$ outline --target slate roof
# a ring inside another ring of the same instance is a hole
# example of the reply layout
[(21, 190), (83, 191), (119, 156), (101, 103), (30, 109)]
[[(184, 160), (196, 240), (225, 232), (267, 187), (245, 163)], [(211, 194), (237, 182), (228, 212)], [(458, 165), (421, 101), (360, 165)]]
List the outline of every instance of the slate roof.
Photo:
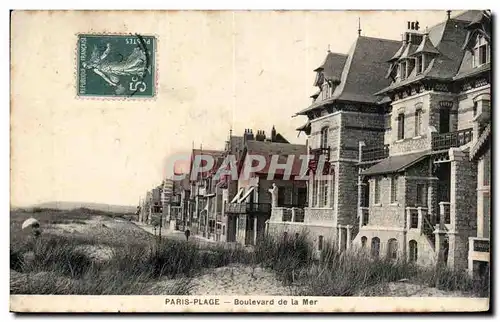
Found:
[(388, 62), (392, 62), (398, 60), (401, 56), (404, 51), (405, 51), (407, 45), (404, 41), (401, 46), (398, 50), (388, 61)]
[(424, 151), (410, 154), (391, 156), (383, 160), (369, 168), (361, 172), (362, 175), (372, 175), (401, 172), (409, 167), (422, 160), (428, 155), (429, 151)]
[(317, 68), (313, 71), (323, 71), (324, 78), (330, 81), (336, 82), (340, 82), (341, 74), (344, 66), (347, 59), (347, 55), (343, 54), (328, 52), (324, 62)]
[(440, 54), (440, 53), (434, 46), (430, 40), (428, 34), (424, 34), (422, 42), (420, 44), (416, 50), (412, 55), (415, 55), (421, 53)]
[[(389, 91), (425, 78), (447, 80), (453, 80), (456, 75), (460, 73), (462, 63), (467, 54), (462, 48), (467, 35), (466, 28), (477, 15), (482, 12), (475, 10), (471, 10), (463, 13), (457, 16), (446, 20), (430, 28), (427, 35), (413, 52), (430, 52), (434, 54), (429, 64), (423, 73), (417, 75), (415, 67), (409, 76), (404, 80), (393, 83), (376, 93), (376, 95), (384, 94)], [(404, 52), (401, 57), (405, 56)]]
[[(198, 174), (200, 175), (198, 176), (207, 177), (213, 172), (216, 172), (219, 166), (218, 165), (220, 159), (225, 157), (224, 156), (225, 152), (224, 151), (216, 150), (194, 149), (192, 151), (191, 158), (191, 162), (189, 172), (189, 176), (191, 179), (191, 173), (193, 166), (193, 162), (196, 156), (201, 155), (209, 155), (213, 157), (214, 158), (214, 162), (211, 170), (204, 171)], [(205, 166), (206, 164), (204, 160), (202, 158), (201, 162), (201, 166)]]
[[(264, 157), (266, 161), (265, 167), (256, 173), (261, 174), (267, 174), (271, 163), (271, 159), (273, 155), (279, 155), (278, 164), (285, 164), (288, 156), (293, 155), (295, 156), (292, 168), (291, 175), (296, 176), (300, 175), (300, 170), (302, 166), (302, 160), (298, 157), (301, 155), (306, 155), (307, 151), (306, 146), (304, 145), (263, 141), (249, 140), (246, 144), (246, 155), (259, 155)], [(277, 169), (275, 174), (284, 174), (284, 169)]]
[(388, 85), (391, 82), (384, 77), (389, 66), (387, 62), (400, 45), (399, 41), (368, 37), (363, 36), (359, 36), (354, 43), (349, 52), (341, 73), (340, 79), (340, 83), (335, 89), (332, 96), (324, 100), (320, 98), (316, 99), (314, 103), (307, 108), (297, 113), (297, 115), (301, 115), (320, 106), (334, 102), (335, 100), (350, 101), (369, 103), (378, 103), (380, 99), (372, 94)]

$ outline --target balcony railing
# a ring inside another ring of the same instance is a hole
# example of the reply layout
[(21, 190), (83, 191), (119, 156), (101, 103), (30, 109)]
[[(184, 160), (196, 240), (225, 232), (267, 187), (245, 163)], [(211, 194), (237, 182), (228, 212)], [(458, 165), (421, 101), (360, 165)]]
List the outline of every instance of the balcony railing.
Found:
[(291, 222), (292, 220), (292, 209), (290, 208), (284, 208), (283, 210), (282, 217), (282, 221), (285, 222)]
[(473, 135), (473, 131), (472, 127), (467, 129), (461, 130), (453, 132), (439, 134), (435, 133), (432, 134), (432, 149), (436, 151), (442, 150), (446, 150), (452, 147), (459, 147), (468, 143), (472, 141)]
[(330, 159), (330, 147), (321, 147), (323, 148), (311, 149), (310, 147), (309, 152), (309, 154), (313, 156), (315, 160), (319, 160), (319, 159), (321, 155), (325, 155), (326, 161), (329, 161)]
[(270, 213), (271, 211), (271, 204), (269, 203), (226, 203), (226, 213), (240, 214), (253, 213)]
[(360, 158), (361, 162), (378, 160), (386, 158), (389, 156), (389, 145), (385, 145), (381, 146), (363, 146), (361, 149), (361, 156)]
[(292, 208), (293, 220), (295, 222), (304, 222), (305, 218), (305, 213), (303, 208)]

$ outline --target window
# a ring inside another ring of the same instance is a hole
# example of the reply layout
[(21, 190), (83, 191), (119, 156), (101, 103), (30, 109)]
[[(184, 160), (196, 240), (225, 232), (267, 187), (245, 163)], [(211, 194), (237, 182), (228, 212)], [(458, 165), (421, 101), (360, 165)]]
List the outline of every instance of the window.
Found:
[[(333, 209), (334, 206), (335, 198), (335, 173), (332, 168), (331, 174), (330, 187), (330, 205)], [(332, 167), (334, 166), (332, 165), (331, 165)]]
[(473, 109), (473, 116), (476, 116), (477, 114), (478, 106), (478, 102), (476, 102), (478, 101), (474, 102)]
[(404, 139), (404, 122), (405, 118), (404, 113), (400, 113), (399, 115), (398, 113), (398, 119), (397, 117), (398, 124), (398, 128), (397, 139), (400, 140)]
[(416, 212), (412, 212), (410, 216), (410, 228), (418, 229), (418, 213)]
[(480, 35), (479, 35), (477, 39), (473, 54), (473, 63), (474, 67), (477, 67), (489, 62), (490, 62), (490, 47), (488, 43), (484, 37)]
[(424, 54), (420, 55), (416, 58), (416, 73), (419, 74), (423, 73), (424, 69), (424, 62), (423, 55)]
[(380, 189), (381, 179), (379, 178), (375, 178), (374, 182), (375, 184), (374, 191), (374, 202), (375, 204), (379, 204), (381, 203), (380, 196)]
[(286, 189), (285, 191), (284, 187), (280, 187), (280, 189), (278, 189), (278, 207), (283, 207), (285, 204), (285, 199)]
[(388, 253), (387, 255), (389, 259), (397, 259), (398, 245), (398, 243), (396, 239), (390, 239), (388, 242)]
[(320, 252), (323, 248), (323, 237), (321, 234), (318, 238), (318, 249)]
[(369, 221), (369, 210), (364, 210), (362, 213), (362, 226), (364, 226), (368, 225)]
[(421, 108), (417, 108), (415, 114), (415, 136), (418, 136), (422, 135), (422, 118), (423, 112)]
[(329, 128), (327, 127), (323, 127), (321, 130), (320, 147), (323, 148), (327, 148), (328, 146), (328, 136)]
[(319, 181), (319, 207), (326, 207), (328, 204), (328, 179), (323, 179), (319, 180), (316, 181)]
[(423, 206), (427, 205), (427, 189), (426, 184), (423, 184), (421, 183), (416, 185), (416, 205), (419, 206)]
[(330, 89), (329, 84), (325, 81), (323, 85), (322, 86), (322, 99), (326, 99), (326, 98), (330, 97)]
[(490, 186), (491, 165), (491, 160), (490, 153), (488, 150), (487, 154), (486, 152), (483, 159), (483, 165), (484, 169), (483, 174), (483, 186)]
[(373, 237), (371, 241), (371, 253), (372, 257), (376, 258), (379, 257), (380, 247), (380, 239), (377, 237)]
[(415, 66), (415, 59), (408, 59), (407, 63), (406, 67), (407, 65), (407, 73), (406, 77), (409, 77), (413, 70)]
[(407, 79), (406, 78), (406, 62), (401, 62), (400, 65), (400, 74), (401, 80)]
[(224, 224), (222, 227), (222, 235), (225, 235), (226, 233), (226, 227)]
[(362, 248), (366, 248), (367, 241), (367, 237), (366, 236), (362, 236), (361, 239), (361, 244)]
[(396, 203), (398, 200), (398, 176), (396, 175), (392, 177), (391, 182), (391, 203)]
[(417, 242), (414, 240), (410, 240), (409, 245), (409, 261), (412, 262), (416, 262), (418, 257), (418, 253)]
[(318, 194), (318, 180), (317, 176), (312, 176), (312, 207), (316, 207), (317, 206)]

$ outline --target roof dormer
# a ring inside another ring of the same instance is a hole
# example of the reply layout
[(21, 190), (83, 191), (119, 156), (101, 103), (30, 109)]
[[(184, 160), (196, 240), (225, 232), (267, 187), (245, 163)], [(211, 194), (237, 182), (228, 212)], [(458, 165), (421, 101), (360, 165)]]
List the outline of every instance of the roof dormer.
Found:
[(409, 55), (415, 58), (416, 75), (422, 74), (429, 64), (432, 59), (436, 56), (440, 54), (440, 53), (434, 46), (430, 40), (427, 33), (425, 33), (422, 40), (414, 52)]

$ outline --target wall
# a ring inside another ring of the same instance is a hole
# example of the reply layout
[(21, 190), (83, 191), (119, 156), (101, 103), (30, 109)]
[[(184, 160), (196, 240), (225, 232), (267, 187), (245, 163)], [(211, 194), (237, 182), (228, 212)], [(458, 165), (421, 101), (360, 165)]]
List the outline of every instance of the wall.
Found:
[(356, 225), (358, 188), (357, 184), (358, 174), (358, 168), (355, 163), (343, 162), (339, 162), (337, 167), (338, 171), (336, 176), (337, 180), (336, 190), (337, 200), (336, 205), (337, 223), (341, 225)]
[(345, 159), (358, 159), (359, 145), (359, 141), (364, 141), (367, 146), (382, 146), (384, 143), (384, 115), (371, 113), (347, 112), (341, 112), (341, 125), (340, 148), (339, 157)]
[[(369, 179), (369, 188), (370, 192), (369, 205), (369, 225), (372, 230), (375, 227), (382, 227), (405, 228), (405, 211), (406, 203), (405, 205), (406, 191), (406, 180), (404, 176), (399, 175), (397, 190), (398, 188), (398, 202), (393, 204), (391, 202), (391, 181), (392, 175), (382, 176), (376, 176)], [(380, 204), (375, 204), (375, 178), (381, 178), (380, 189)]]
[(467, 256), (468, 258), (468, 238), (476, 235), (477, 229), (477, 191), (475, 190), (477, 186), (477, 167), (476, 163), (469, 161), (468, 154), (462, 152), (458, 149), (450, 149), (451, 171), (451, 201), (450, 205), (451, 221), (451, 230), (449, 234), (449, 248), (450, 246), (448, 265), (453, 268), (461, 270), (467, 269), (468, 265)]
[[(442, 92), (428, 91), (420, 94), (396, 101), (392, 103), (391, 124), (391, 130), (386, 133), (386, 144), (390, 144), (390, 154), (395, 155), (427, 150), (431, 149), (431, 144), (432, 140), (431, 133), (433, 131), (440, 132), (440, 128), (439, 120), (440, 116), (441, 102), (450, 102), (452, 105), (450, 113), (450, 130), (453, 131), (464, 128), (472, 127), (472, 125), (465, 125), (464, 120), (471, 116), (460, 111), (458, 98), (456, 94)], [(415, 112), (418, 107), (422, 108), (422, 134), (419, 136), (415, 136)], [(398, 132), (398, 116), (402, 111), (405, 115), (404, 130), (404, 139), (398, 140), (397, 136)], [(462, 107), (469, 103), (460, 103)]]
[[(396, 101), (392, 103), (392, 112), (390, 115), (391, 128), (386, 137), (386, 144), (390, 144), (390, 154), (395, 155), (404, 153), (422, 151), (430, 148), (430, 132), (429, 125), (432, 109), (430, 105), (430, 93), (426, 92), (421, 94)], [(421, 131), (424, 132), (419, 136), (415, 136), (415, 112), (417, 108), (422, 108), (422, 127)], [(405, 116), (404, 127), (404, 140), (398, 140), (398, 115), (403, 112)]]
[(473, 99), (477, 96), (482, 94), (486, 94), (490, 93), (490, 86), (488, 86), (471, 90), (464, 93), (458, 97), (458, 123), (457, 128), (458, 130), (465, 129), (473, 127), (473, 117), (474, 119), (473, 110), (473, 105), (474, 107)]
[(316, 251), (318, 248), (318, 244), (319, 236), (323, 236), (323, 248), (327, 243), (331, 243), (335, 242), (337, 233), (337, 227), (328, 227), (309, 224), (301, 223), (279, 222), (268, 222), (268, 229), (267, 233), (272, 236), (281, 237), (286, 232), (289, 237), (294, 237), (297, 233), (302, 235), (305, 234), (313, 247)]
[(331, 160), (335, 160), (338, 159), (338, 152), (340, 140), (340, 132), (341, 116), (340, 112), (336, 112), (320, 118), (311, 121), (311, 133), (308, 137), (308, 145), (311, 149), (315, 149), (320, 147), (321, 134), (321, 129), (326, 126), (329, 128), (328, 137), (328, 144), (330, 148), (334, 150), (330, 157)]

